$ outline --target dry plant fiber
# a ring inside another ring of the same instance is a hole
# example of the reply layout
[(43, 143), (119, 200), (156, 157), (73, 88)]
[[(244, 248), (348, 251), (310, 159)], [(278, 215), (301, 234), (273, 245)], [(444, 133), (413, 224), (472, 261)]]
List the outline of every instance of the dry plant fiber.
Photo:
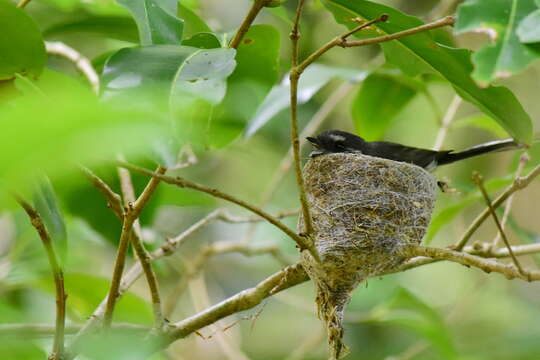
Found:
[[(348, 353), (343, 341), (343, 314), (352, 292), (360, 282), (370, 277), (377, 276), (396, 268), (410, 257), (411, 250), (420, 243), (429, 224), (436, 195), (436, 182), (433, 176), (420, 167), (411, 164), (352, 153), (336, 153), (319, 156), (310, 160), (304, 168), (305, 184), (315, 232), (313, 240), (323, 262), (317, 263), (307, 251), (302, 252), (301, 263), (315, 284), (317, 293), (316, 300), (319, 316), (326, 326), (331, 359), (338, 359)], [(302, 217), (299, 222), (299, 231), (305, 230)]]

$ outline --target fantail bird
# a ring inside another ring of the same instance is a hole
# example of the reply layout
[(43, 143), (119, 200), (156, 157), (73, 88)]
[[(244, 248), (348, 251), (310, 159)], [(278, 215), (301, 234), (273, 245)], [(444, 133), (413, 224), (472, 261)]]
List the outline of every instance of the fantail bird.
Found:
[(360, 153), (366, 155), (402, 162), (412, 163), (429, 171), (434, 169), (438, 166), (453, 163), (457, 161), (487, 153), (515, 149), (525, 148), (526, 145), (518, 143), (511, 139), (490, 142), (477, 145), (466, 149), (460, 152), (453, 152), (453, 150), (445, 150), (439, 151), (417, 148), (389, 142), (381, 141), (369, 142), (356, 135), (344, 131), (336, 130), (330, 130), (322, 133), (315, 137), (307, 137), (307, 139), (316, 149), (309, 156), (314, 157), (330, 153)]

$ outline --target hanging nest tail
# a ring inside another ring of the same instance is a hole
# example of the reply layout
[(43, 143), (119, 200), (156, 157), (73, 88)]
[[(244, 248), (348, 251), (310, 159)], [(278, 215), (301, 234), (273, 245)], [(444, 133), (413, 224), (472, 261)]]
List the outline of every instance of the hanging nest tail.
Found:
[[(364, 155), (347, 153), (336, 153), (316, 157), (308, 162), (304, 169), (305, 183), (315, 234), (314, 241), (322, 261), (318, 264), (307, 251), (303, 251), (301, 261), (303, 266), (315, 284), (317, 293), (316, 301), (320, 317), (326, 325), (331, 359), (338, 359), (347, 353), (343, 341), (343, 312), (351, 297), (351, 293), (361, 281), (373, 276), (381, 275), (399, 267), (412, 254), (411, 250), (420, 243), (429, 223), (436, 195), (436, 182), (433, 176), (418, 166)], [(299, 230), (304, 231), (303, 218), (299, 219)]]

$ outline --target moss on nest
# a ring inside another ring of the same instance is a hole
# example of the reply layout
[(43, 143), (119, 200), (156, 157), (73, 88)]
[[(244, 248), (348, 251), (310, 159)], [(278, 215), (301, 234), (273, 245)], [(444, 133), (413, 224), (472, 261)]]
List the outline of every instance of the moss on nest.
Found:
[[(304, 168), (305, 184), (315, 232), (315, 245), (323, 261), (318, 265), (307, 251), (302, 252), (301, 262), (316, 286), (319, 315), (326, 325), (332, 359), (338, 359), (346, 353), (342, 340), (343, 332), (343, 312), (350, 299), (351, 293), (362, 280), (388, 272), (396, 268), (408, 258), (412, 248), (419, 244), (429, 224), (436, 194), (436, 182), (433, 176), (418, 166), (359, 154), (337, 153), (317, 157), (309, 161)], [(305, 230), (302, 217), (299, 223), (300, 232)]]

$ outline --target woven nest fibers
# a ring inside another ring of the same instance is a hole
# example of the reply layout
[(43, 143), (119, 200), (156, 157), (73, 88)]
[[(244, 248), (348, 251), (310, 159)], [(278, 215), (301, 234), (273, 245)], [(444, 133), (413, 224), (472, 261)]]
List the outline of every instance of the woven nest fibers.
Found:
[[(429, 224), (436, 194), (436, 182), (433, 176), (418, 166), (359, 154), (338, 153), (320, 156), (310, 160), (304, 168), (305, 183), (315, 234), (315, 245), (322, 260), (319, 264), (305, 250), (302, 254), (301, 262), (316, 286), (319, 315), (326, 325), (332, 359), (338, 359), (346, 353), (342, 340), (343, 332), (342, 322), (344, 309), (350, 299), (351, 293), (362, 280), (394, 270), (410, 256), (411, 250), (420, 243)], [(305, 230), (302, 217), (299, 223), (299, 230)]]

